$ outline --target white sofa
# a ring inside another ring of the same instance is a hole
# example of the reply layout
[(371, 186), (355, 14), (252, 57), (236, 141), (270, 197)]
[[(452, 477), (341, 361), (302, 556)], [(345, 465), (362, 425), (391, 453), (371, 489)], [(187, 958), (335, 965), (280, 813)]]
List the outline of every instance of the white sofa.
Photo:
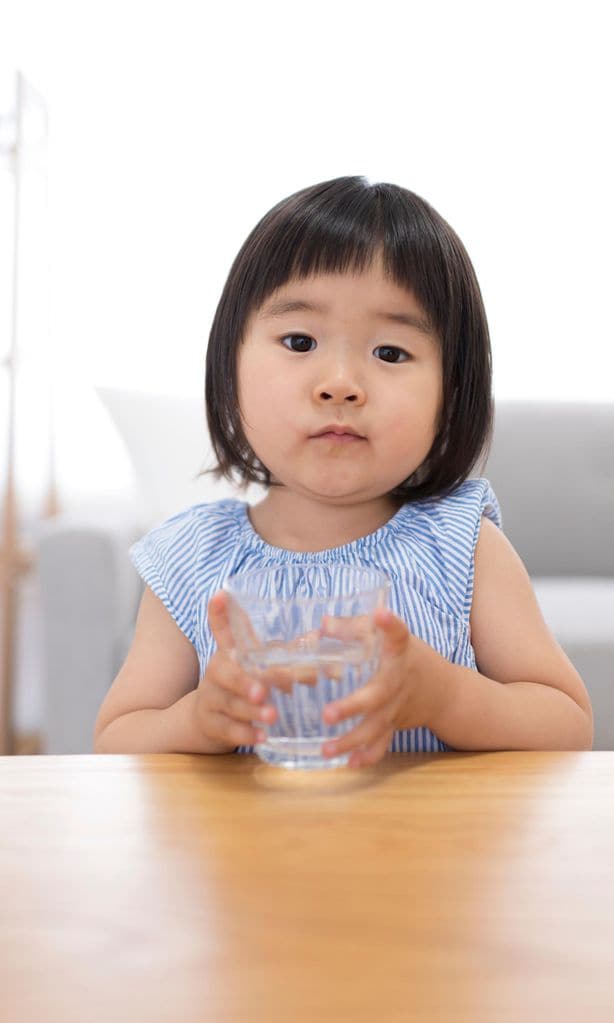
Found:
[[(189, 504), (237, 493), (229, 484), (194, 479), (209, 454), (201, 400), (103, 391), (102, 398), (129, 451), (140, 493), (133, 514), (114, 524), (57, 519), (46, 526), (39, 541), (43, 626), (44, 698), (44, 750), (49, 753), (90, 753), (96, 712), (128, 649), (142, 585), (126, 554), (130, 543), (150, 526)], [(490, 478), (502, 508), (503, 528), (527, 565), (546, 621), (584, 679), (592, 698), (595, 716), (595, 749), (614, 749), (614, 405), (573, 403), (499, 402), (497, 408), (493, 449), (483, 474)], [(259, 497), (260, 488), (254, 487), (239, 495), (251, 503)]]

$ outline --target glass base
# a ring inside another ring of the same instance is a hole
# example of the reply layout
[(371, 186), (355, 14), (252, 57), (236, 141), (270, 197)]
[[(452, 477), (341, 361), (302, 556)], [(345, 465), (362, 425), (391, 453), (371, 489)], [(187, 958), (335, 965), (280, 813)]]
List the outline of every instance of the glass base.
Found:
[(347, 765), (350, 754), (346, 753), (336, 757), (327, 758), (322, 755), (322, 746), (326, 739), (322, 736), (312, 738), (269, 738), (266, 742), (255, 745), (255, 753), (265, 762), (271, 765), (292, 769), (315, 770), (334, 768)]

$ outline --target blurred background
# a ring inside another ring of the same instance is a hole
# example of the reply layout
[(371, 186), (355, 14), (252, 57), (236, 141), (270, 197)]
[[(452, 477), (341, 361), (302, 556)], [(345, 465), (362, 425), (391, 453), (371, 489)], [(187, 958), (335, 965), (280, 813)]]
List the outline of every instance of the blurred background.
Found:
[[(299, 188), (337, 175), (354, 174), (400, 183), (426, 198), (451, 223), (465, 243), (480, 281), (491, 328), (496, 399), (603, 403), (613, 400), (614, 350), (610, 309), (614, 215), (611, 132), (612, 64), (608, 3), (580, 2), (361, 2), (259, 3), (115, 2), (3, 0), (0, 21), (0, 499), (4, 499), (5, 565), (17, 587), (19, 608), (3, 622), (14, 633), (13, 682), (12, 718), (16, 735), (37, 736), (43, 712), (35, 542), (41, 520), (56, 516), (124, 515), (145, 498), (135, 454), (138, 443), (122, 426), (121, 391), (200, 402), (208, 331), (229, 266), (249, 230), (275, 202)], [(139, 520), (146, 526), (169, 509), (150, 504)], [(7, 511), (12, 506), (11, 561), (8, 566)]]

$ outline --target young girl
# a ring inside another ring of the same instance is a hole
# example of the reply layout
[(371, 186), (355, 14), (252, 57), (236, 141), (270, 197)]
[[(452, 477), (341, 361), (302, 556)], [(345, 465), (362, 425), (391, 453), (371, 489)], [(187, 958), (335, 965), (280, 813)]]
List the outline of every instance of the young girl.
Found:
[(132, 647), (99, 712), (94, 737), (97, 752), (249, 752), (275, 714), (264, 686), (247, 676), (234, 657), (223, 584), (230, 574), (278, 564), (340, 562), (373, 565), (385, 570), (391, 579), (391, 609), (376, 613), (383, 640), (381, 666), (370, 682), (351, 696), (328, 704), (324, 716), (331, 722), (360, 714), (362, 721), (342, 738), (324, 745), (327, 757), (350, 751), (350, 766), (372, 765), (390, 751), (533, 749), (589, 749), (592, 743), (592, 711), (582, 680), (545, 625), (524, 566), (502, 531), (499, 506), (487, 479), (469, 477), (488, 447), (492, 421), (490, 339), (481, 296), (470, 260), (458, 236), (428, 203), (401, 187), (348, 176), (309, 187), (278, 203), (255, 227), (234, 261), (214, 318), (207, 355), (206, 402), (217, 475), (265, 484), (265, 497), (253, 507), (236, 499), (197, 504), (150, 531), (130, 552), (146, 584)]

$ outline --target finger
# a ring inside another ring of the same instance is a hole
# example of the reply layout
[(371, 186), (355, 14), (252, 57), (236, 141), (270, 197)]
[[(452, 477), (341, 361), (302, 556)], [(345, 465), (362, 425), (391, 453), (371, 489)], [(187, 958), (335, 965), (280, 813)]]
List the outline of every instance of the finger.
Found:
[(301, 684), (313, 686), (319, 682), (328, 680), (339, 681), (343, 673), (343, 666), (337, 662), (321, 662), (314, 664), (312, 660), (302, 663), (298, 662), (288, 666), (278, 666), (265, 668), (259, 673), (259, 677), (263, 683), (277, 688), (287, 693), (291, 692), (294, 684)]
[(373, 744), (384, 734), (390, 734), (390, 724), (387, 714), (382, 713), (363, 720), (355, 727), (339, 738), (327, 741), (323, 745), (322, 750), (325, 757), (336, 756), (362, 748), (367, 748)]
[(222, 713), (211, 713), (208, 718), (207, 737), (237, 746), (245, 745), (249, 746), (254, 745), (261, 740), (259, 729), (248, 724), (240, 722), (228, 717)]
[(221, 713), (232, 719), (250, 723), (261, 722), (265, 724), (273, 724), (277, 717), (276, 708), (271, 704), (255, 705), (255, 703), (244, 699), (227, 690), (217, 689), (210, 697), (210, 707), (214, 712)]
[(323, 616), (320, 630), (322, 635), (338, 639), (345, 642), (365, 642), (373, 639), (375, 635), (373, 614), (358, 616)]
[(391, 738), (393, 733), (391, 732), (383, 735), (370, 746), (353, 752), (348, 762), (348, 766), (353, 768), (357, 767), (372, 766), (379, 762), (388, 751), (390, 746)]
[(207, 609), (208, 619), (210, 627), (218, 649), (230, 651), (234, 649), (235, 643), (233, 633), (230, 624), (228, 613), (228, 596), (223, 590), (219, 590), (210, 598)]
[(262, 670), (259, 676), (264, 684), (275, 687), (287, 693), (291, 692), (293, 685), (297, 683), (312, 685), (316, 683), (318, 677), (317, 670), (313, 662), (297, 662), (287, 666), (281, 665), (270, 666)]
[(207, 688), (210, 693), (221, 691), (227, 691), (253, 704), (259, 704), (263, 702), (267, 693), (267, 687), (256, 677), (257, 673), (247, 673), (227, 652), (218, 650), (212, 657), (205, 674), (201, 680), (200, 685)]
[(378, 608), (374, 614), (375, 623), (382, 638), (382, 656), (394, 656), (402, 652), (411, 636), (406, 623), (387, 608)]
[(352, 717), (372, 714), (388, 702), (386, 693), (375, 677), (370, 682), (360, 687), (348, 696), (336, 701), (332, 701), (326, 704), (323, 711), (323, 717), (326, 723), (335, 724)]
[[(288, 641), (274, 641), (266, 645), (265, 650), (273, 655), (273, 662), (259, 669), (258, 676), (264, 684), (276, 687), (284, 692), (289, 693), (295, 683), (313, 686), (320, 681), (334, 680), (338, 681), (343, 677), (344, 665), (337, 659), (326, 659), (318, 649), (319, 632), (315, 630), (307, 634)], [(278, 658), (281, 663), (274, 663)]]

